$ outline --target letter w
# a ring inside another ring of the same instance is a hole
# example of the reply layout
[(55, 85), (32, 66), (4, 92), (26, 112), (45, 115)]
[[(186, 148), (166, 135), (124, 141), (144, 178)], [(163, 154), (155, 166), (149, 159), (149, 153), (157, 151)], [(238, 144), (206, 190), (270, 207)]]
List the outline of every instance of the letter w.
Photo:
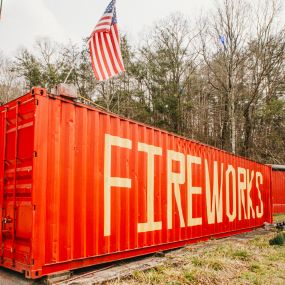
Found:
[[(223, 170), (224, 166), (223, 163), (221, 164), (220, 183), (220, 188), (219, 190), (218, 167), (218, 162), (214, 160), (213, 182), (213, 191), (212, 191), (211, 190), (211, 186), (209, 170), (208, 163), (207, 159), (205, 159), (205, 164), (206, 186), (206, 195), (207, 211), (208, 223), (210, 224), (214, 224), (216, 219), (216, 214), (217, 216), (217, 222), (220, 223), (223, 221), (223, 199), (222, 195), (223, 183)], [(212, 195), (211, 197), (211, 191)]]

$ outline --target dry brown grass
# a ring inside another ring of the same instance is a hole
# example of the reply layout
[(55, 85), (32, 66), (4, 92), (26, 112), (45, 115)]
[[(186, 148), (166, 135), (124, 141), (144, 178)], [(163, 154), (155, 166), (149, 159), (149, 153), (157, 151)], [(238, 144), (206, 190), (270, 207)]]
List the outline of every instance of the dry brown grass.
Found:
[[(166, 254), (167, 260), (163, 265), (144, 272), (138, 271), (133, 273), (130, 278), (124, 280), (120, 280), (110, 283), (114, 285), (130, 284), (164, 284), (169, 285), (192, 284), (209, 284), (213, 285), (232, 284), (237, 285), (256, 284), (285, 285), (285, 246), (270, 246), (268, 241), (277, 233), (270, 231), (266, 231), (261, 229), (251, 233), (240, 236), (217, 240), (213, 240), (202, 244), (190, 245), (182, 249), (174, 251)], [(278, 215), (275, 219), (279, 221), (285, 220), (285, 215)]]

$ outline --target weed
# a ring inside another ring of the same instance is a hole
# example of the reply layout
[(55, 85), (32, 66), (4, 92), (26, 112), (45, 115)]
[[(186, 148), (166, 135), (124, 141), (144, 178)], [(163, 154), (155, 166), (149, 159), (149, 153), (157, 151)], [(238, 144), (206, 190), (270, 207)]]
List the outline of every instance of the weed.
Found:
[(165, 270), (165, 266), (161, 265), (157, 266), (153, 269), (158, 273), (161, 274), (163, 274)]
[(259, 264), (251, 264), (249, 268), (250, 271), (256, 273), (260, 273), (261, 272), (261, 268)]
[(134, 279), (140, 279), (142, 275), (142, 272), (137, 270), (133, 271), (132, 275)]
[(202, 260), (202, 259), (195, 256), (195, 257), (192, 258), (192, 261), (193, 265), (201, 267), (202, 266), (205, 264), (204, 260)]
[(268, 240), (260, 237), (258, 237), (254, 238), (254, 239), (250, 241), (250, 245), (251, 244), (254, 246), (259, 247), (257, 248), (262, 249), (268, 247), (269, 247), (268, 242)]
[(216, 271), (219, 271), (223, 269), (223, 264), (221, 262), (217, 261), (210, 261), (209, 263), (209, 267)]
[(285, 220), (285, 214), (277, 214), (275, 215), (274, 216), (274, 221), (277, 222), (281, 222)]
[[(262, 285), (262, 283), (259, 277), (260, 276), (257, 276), (251, 272), (246, 272), (242, 273), (242, 279), (244, 279), (250, 282), (249, 283), (249, 284), (260, 285)], [(248, 282), (243, 282), (246, 284), (248, 284)]]
[(214, 254), (217, 255), (228, 256), (232, 251), (232, 247), (228, 244), (222, 244), (224, 245), (220, 245), (216, 247)]
[(235, 285), (246, 285), (279, 284), (284, 284), (285, 276), (285, 250), (279, 246), (270, 246), (268, 241), (278, 233), (272, 232), (264, 231), (264, 235), (259, 235), (254, 238), (254, 235), (249, 235), (249, 239), (235, 239), (227, 240), (220, 242), (216, 240), (214, 244), (209, 243), (204, 247), (200, 246), (191, 250), (171, 253), (171, 258), (167, 254), (165, 263), (162, 265), (144, 272), (135, 272), (128, 278), (109, 284), (118, 285), (142, 285), (146, 284), (151, 285), (195, 285), (199, 284), (216, 285), (224, 284)]
[(250, 255), (246, 250), (237, 250), (232, 253), (232, 257), (235, 257), (233, 258), (237, 259), (244, 261), (247, 261), (249, 259)]
[(153, 284), (158, 283), (162, 280), (163, 276), (163, 275), (159, 273), (154, 269), (153, 270), (149, 270), (146, 275), (149, 281), (149, 283)]
[(186, 281), (191, 282), (197, 281), (195, 280), (197, 279), (194, 273), (192, 272), (186, 272), (184, 275), (184, 279), (185, 277)]

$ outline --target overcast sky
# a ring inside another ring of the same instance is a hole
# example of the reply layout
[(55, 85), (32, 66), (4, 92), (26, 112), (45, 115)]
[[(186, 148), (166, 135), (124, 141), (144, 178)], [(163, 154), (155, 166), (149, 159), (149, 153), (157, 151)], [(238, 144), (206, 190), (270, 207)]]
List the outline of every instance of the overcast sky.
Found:
[[(14, 55), (17, 49), (22, 46), (30, 48), (34, 45), (35, 38), (40, 36), (43, 37), (47, 36), (55, 40), (63, 43), (69, 40), (80, 43), (84, 37), (90, 36), (89, 35), (110, 1), (111, 0), (81, 0), (79, 1), (71, 0), (3, 0), (3, 11), (2, 18), (0, 22), (0, 49), (7, 55)], [(150, 26), (154, 22), (174, 12), (179, 11), (187, 15), (192, 19), (196, 18), (200, 15), (201, 11), (212, 6), (215, 0), (176, 0), (172, 1), (168, 0), (117, 0), (117, 9), (119, 25), (119, 29), (129, 35), (133, 40), (137, 40), (137, 35), (142, 31), (145, 26)]]
[[(69, 40), (76, 43), (81, 43), (83, 38), (88, 37), (96, 23), (111, 0), (8, 0), (3, 0), (3, 9), (2, 18), (0, 22), (0, 49), (8, 56), (14, 55), (19, 47), (23, 47), (32, 48), (37, 37), (49, 37), (56, 41), (65, 43)], [(198, 18), (201, 13), (214, 7), (216, 0), (117, 0), (117, 8), (119, 29), (128, 35), (131, 40), (137, 40), (144, 27), (150, 26), (156, 21), (174, 12), (182, 12), (194, 21)], [(285, 15), (284, 11), (282, 17), (285, 24)]]

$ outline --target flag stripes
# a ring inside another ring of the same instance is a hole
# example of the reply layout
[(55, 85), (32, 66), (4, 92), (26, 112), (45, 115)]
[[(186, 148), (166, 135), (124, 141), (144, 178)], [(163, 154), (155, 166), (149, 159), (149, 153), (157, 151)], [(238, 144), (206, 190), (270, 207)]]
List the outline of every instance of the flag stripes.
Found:
[(100, 32), (101, 31), (103, 32), (104, 31), (108, 32), (110, 29), (110, 27), (112, 22), (113, 14), (111, 13), (107, 13), (109, 14), (104, 14), (104, 15), (99, 21), (96, 26), (95, 25), (94, 31)]
[(117, 25), (115, 6), (114, 5), (115, 1), (113, 0), (108, 6), (106, 11), (110, 11), (111, 8), (112, 13), (105, 13), (98, 23), (95, 27), (93, 32), (88, 42), (89, 46), (90, 53), (93, 71), (96, 79), (102, 81), (117, 75), (118, 74), (125, 71), (121, 53), (119, 35)]

